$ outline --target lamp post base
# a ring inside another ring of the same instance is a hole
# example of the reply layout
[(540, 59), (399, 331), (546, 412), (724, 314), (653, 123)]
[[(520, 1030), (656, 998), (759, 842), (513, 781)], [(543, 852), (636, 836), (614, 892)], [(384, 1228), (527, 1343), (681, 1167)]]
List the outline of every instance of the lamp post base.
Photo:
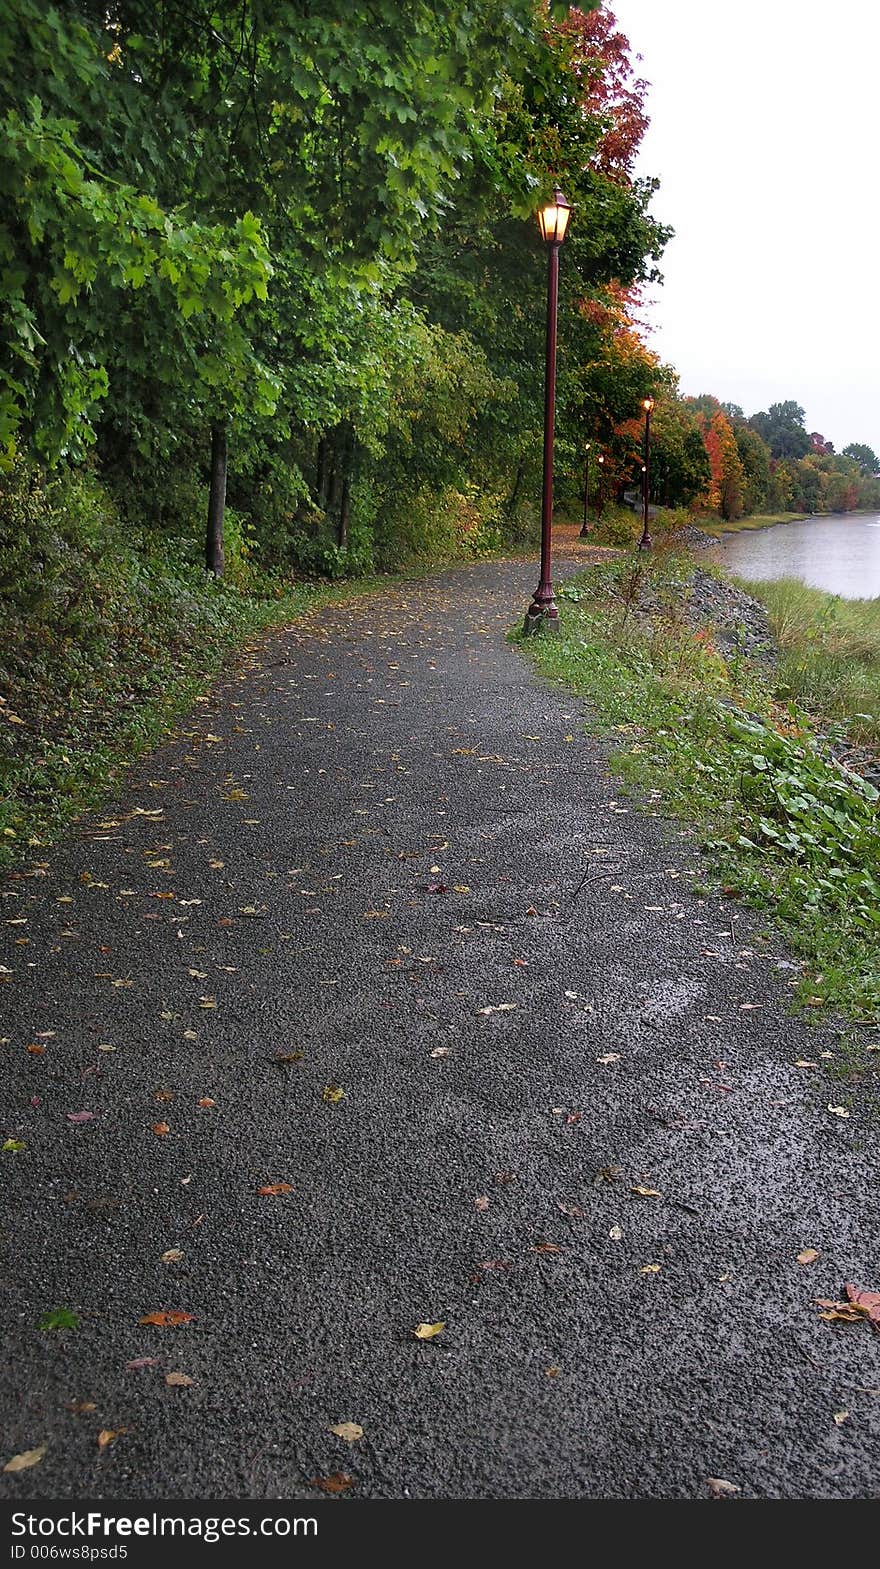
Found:
[(649, 533), (645, 532), (640, 539), (638, 548), (641, 550), (651, 550), (653, 542)]
[(558, 609), (554, 603), (546, 605), (538, 605), (533, 602), (529, 607), (525, 619), (523, 630), (525, 636), (532, 636), (540, 634), (558, 635), (560, 626)]

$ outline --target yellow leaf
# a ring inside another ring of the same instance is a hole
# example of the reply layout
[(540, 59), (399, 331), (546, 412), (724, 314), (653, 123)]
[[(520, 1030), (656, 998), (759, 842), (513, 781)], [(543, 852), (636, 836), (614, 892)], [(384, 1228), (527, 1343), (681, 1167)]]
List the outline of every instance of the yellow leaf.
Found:
[(652, 1263), (641, 1267), (640, 1272), (642, 1274), (658, 1274), (661, 1270), (661, 1265), (657, 1263)]
[(343, 1099), (345, 1095), (345, 1091), (340, 1087), (333, 1085), (327, 1085), (322, 1092), (322, 1098), (324, 1102), (332, 1104), (337, 1103)]
[(802, 1265), (810, 1265), (816, 1262), (821, 1254), (814, 1248), (804, 1248), (797, 1256), (797, 1262)]
[(348, 1442), (354, 1442), (363, 1437), (364, 1430), (359, 1424), (352, 1422), (344, 1422), (330, 1426), (328, 1431), (343, 1439)]
[(431, 1339), (439, 1335), (445, 1328), (445, 1321), (441, 1321), (433, 1324), (424, 1322), (418, 1324), (414, 1331), (415, 1337), (421, 1340), (426, 1340)]
[(657, 1190), (641, 1185), (635, 1185), (630, 1187), (630, 1192), (636, 1195), (644, 1197), (662, 1197), (662, 1194)]
[(40, 1463), (45, 1455), (48, 1445), (44, 1444), (40, 1447), (22, 1452), (12, 1457), (3, 1467), (4, 1472), (15, 1473), (28, 1469)]
[(98, 1447), (102, 1449), (106, 1448), (116, 1439), (128, 1431), (127, 1427), (116, 1430), (103, 1429), (99, 1432), (97, 1440)]

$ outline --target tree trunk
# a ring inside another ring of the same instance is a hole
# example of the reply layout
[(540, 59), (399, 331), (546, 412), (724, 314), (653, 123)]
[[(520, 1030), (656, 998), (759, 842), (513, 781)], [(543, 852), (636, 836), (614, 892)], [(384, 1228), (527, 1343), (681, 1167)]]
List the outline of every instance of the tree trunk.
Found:
[(216, 420), (211, 426), (211, 462), (210, 485), (207, 520), (205, 559), (207, 568), (217, 579), (224, 576), (224, 539), (223, 535), (227, 482), (227, 456), (228, 442), (226, 422)]
[(347, 548), (349, 532), (350, 512), (350, 491), (351, 467), (349, 462), (346, 467), (342, 488), (337, 536), (337, 541), (340, 548)]
[(520, 463), (517, 470), (512, 491), (505, 504), (504, 509), (506, 515), (512, 518), (513, 516), (519, 493), (524, 475), (524, 465)]
[(328, 468), (328, 447), (326, 438), (322, 436), (318, 441), (316, 471), (316, 494), (317, 504), (320, 510), (325, 511), (327, 502)]

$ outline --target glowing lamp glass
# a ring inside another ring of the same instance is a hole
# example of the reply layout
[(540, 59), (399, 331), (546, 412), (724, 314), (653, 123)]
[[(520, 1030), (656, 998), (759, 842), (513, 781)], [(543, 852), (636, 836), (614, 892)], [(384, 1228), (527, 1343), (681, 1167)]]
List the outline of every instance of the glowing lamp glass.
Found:
[(564, 241), (570, 217), (571, 209), (562, 192), (556, 188), (553, 197), (553, 201), (538, 210), (538, 222), (542, 238), (547, 245), (560, 244)]

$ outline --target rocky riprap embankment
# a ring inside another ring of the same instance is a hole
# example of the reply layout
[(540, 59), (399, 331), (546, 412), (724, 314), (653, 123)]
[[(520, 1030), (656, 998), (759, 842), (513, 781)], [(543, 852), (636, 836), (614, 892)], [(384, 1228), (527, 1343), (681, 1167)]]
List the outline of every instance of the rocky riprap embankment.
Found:
[(776, 660), (777, 646), (766, 609), (761, 603), (731, 583), (695, 567), (691, 577), (686, 605), (687, 621), (695, 628), (709, 627), (713, 629), (715, 646), (725, 658), (747, 657), (769, 663)]

